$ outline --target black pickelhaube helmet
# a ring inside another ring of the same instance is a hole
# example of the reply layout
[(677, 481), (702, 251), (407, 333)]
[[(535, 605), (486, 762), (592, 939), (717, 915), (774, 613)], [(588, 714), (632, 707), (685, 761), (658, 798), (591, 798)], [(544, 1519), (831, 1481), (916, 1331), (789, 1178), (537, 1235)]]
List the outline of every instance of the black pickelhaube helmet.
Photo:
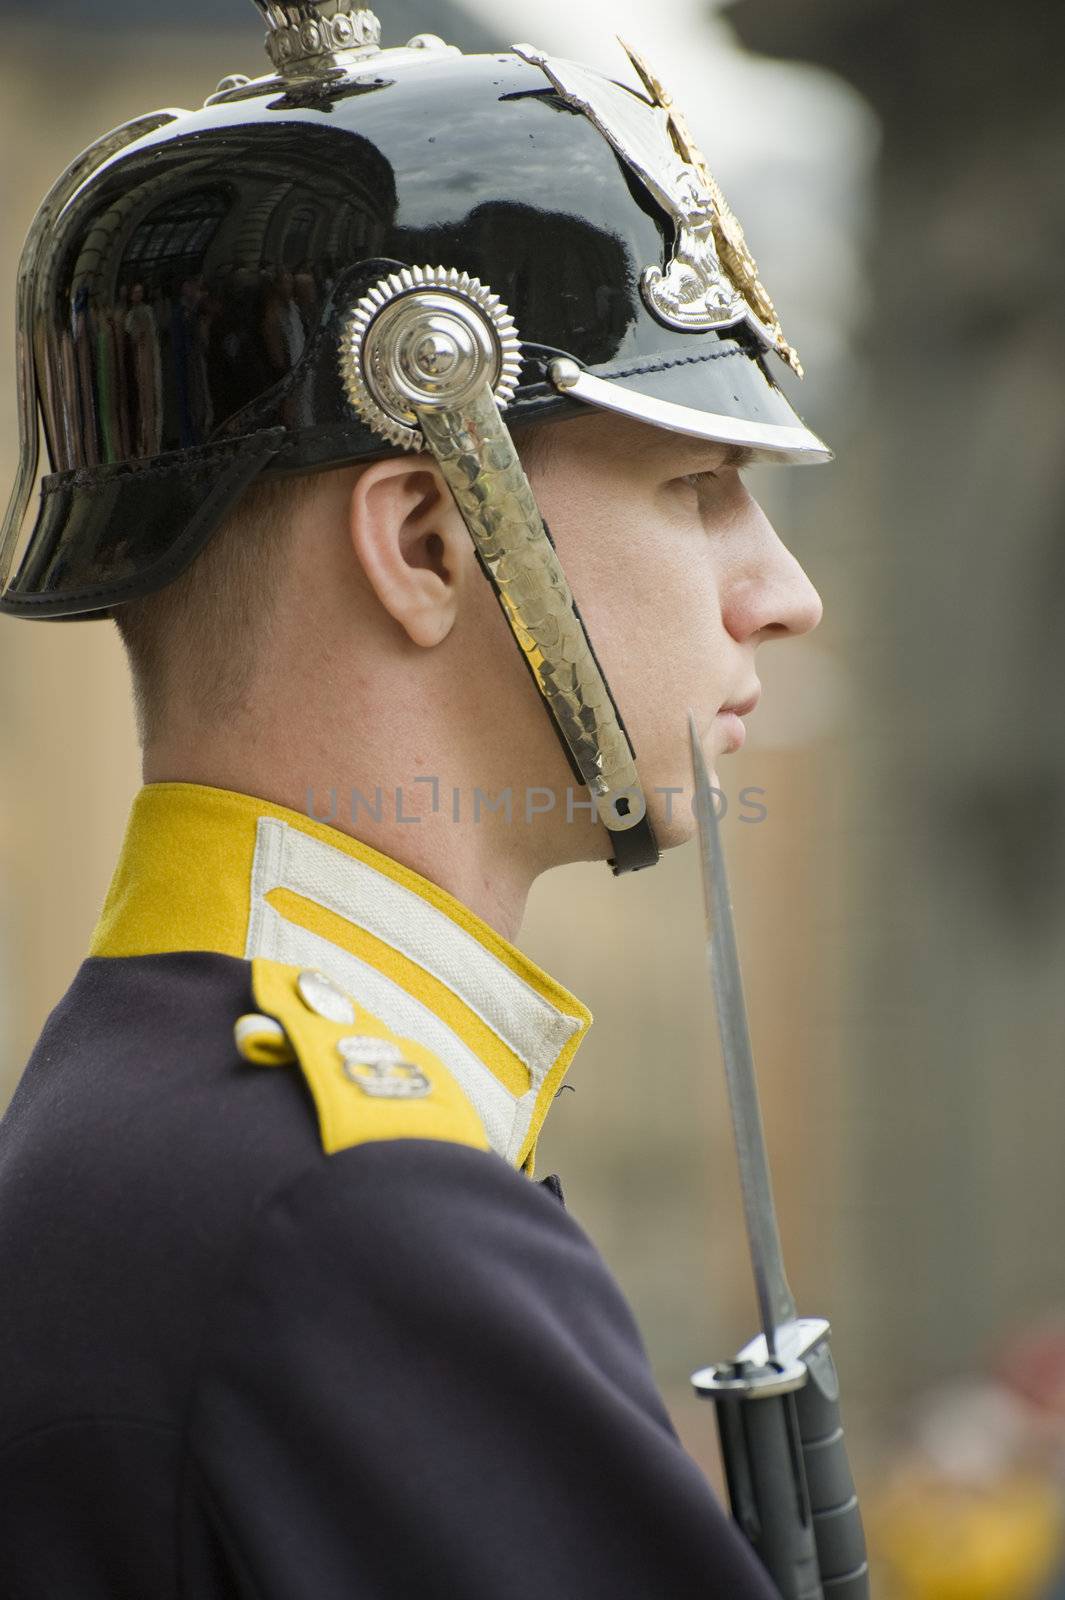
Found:
[[(638, 88), (521, 44), (500, 55), (464, 55), (428, 34), (383, 50), (377, 17), (348, 0), (256, 0), (268, 21), (269, 77), (225, 80), (200, 111), (156, 111), (114, 130), (78, 158), (44, 199), (24, 248), (18, 283), (21, 462), (0, 541), (0, 611), (42, 619), (106, 615), (126, 601), (162, 588), (188, 567), (252, 480), (358, 462), (409, 448), (431, 450), (449, 483), (580, 783), (588, 785), (614, 842), (614, 870), (632, 870), (658, 858), (631, 746), (514, 448), (512, 430), (602, 407), (684, 434), (745, 447), (767, 461), (823, 462), (831, 453), (802, 423), (768, 370), (771, 354), (798, 369), (735, 218), (677, 110), (644, 61), (630, 51)], [(40, 423), (50, 459), (36, 522), (16, 567), (14, 557), (37, 471)]]

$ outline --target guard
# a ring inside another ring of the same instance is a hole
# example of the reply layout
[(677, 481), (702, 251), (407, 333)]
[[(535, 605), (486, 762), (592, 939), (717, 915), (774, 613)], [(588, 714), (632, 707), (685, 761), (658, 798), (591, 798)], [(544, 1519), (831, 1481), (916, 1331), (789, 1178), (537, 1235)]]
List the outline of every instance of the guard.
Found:
[[(529, 884), (548, 866), (589, 857), (638, 871), (693, 831), (669, 800), (689, 782), (688, 705), (714, 760), (742, 743), (757, 645), (816, 625), (819, 600), (741, 485), (747, 461), (822, 462), (831, 454), (794, 412), (774, 372), (799, 367), (729, 205), (667, 92), (635, 51), (627, 84), (527, 46), (469, 58), (428, 34), (384, 50), (376, 16), (343, 0), (260, 0), (273, 70), (260, 79), (226, 78), (200, 111), (158, 110), (111, 132), (77, 159), (41, 204), (18, 276), (21, 463), (0, 542), (0, 611), (27, 619), (115, 618), (131, 655), (147, 772), (89, 956), (43, 1032), (0, 1133), (0, 1594), (11, 1600), (194, 1596), (199, 1600), (499, 1600), (500, 1595), (770, 1600), (774, 1586), (674, 1435), (625, 1301), (551, 1180), (533, 1176), (540, 1130), (591, 1016), (512, 944)], [(405, 761), (423, 764), (416, 817), (388, 809)], [(23, 543), (43, 427), (49, 459), (35, 524)]]

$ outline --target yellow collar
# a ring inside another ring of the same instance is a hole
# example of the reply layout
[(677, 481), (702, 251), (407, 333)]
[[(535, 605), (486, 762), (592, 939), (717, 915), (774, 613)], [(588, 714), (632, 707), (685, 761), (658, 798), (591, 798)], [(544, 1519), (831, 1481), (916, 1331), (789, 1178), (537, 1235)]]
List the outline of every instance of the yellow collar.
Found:
[(546, 1113), (593, 1018), (584, 1005), (452, 896), (404, 866), (329, 826), (274, 804), (232, 792), (189, 784), (147, 785), (134, 801), (124, 846), (91, 946), (93, 957), (124, 957), (198, 950), (322, 969), (397, 1034), (420, 1041), (446, 1065), (476, 1108), (494, 1150), (517, 1167), (529, 1167)]

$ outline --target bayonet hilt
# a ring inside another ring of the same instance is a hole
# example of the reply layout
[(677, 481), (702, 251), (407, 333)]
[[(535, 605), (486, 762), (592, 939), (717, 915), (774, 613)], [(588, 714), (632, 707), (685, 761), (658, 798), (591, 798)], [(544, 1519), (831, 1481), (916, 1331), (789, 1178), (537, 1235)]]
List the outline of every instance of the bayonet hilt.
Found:
[(734, 1362), (697, 1371), (691, 1379), (697, 1395), (715, 1402), (720, 1443), (733, 1516), (785, 1600), (868, 1600), (868, 1570), (863, 1530), (840, 1419), (838, 1381), (828, 1342), (829, 1325), (821, 1319), (800, 1319), (778, 1332), (778, 1357), (771, 1362), (763, 1334), (739, 1352)]

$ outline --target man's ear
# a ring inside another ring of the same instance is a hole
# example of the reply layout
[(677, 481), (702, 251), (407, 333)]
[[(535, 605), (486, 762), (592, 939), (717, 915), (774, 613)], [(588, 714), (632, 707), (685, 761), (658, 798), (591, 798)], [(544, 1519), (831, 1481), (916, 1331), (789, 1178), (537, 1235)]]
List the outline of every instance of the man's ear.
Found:
[(414, 643), (427, 649), (442, 642), (453, 626), (463, 585), (476, 562), (471, 539), (452, 496), (436, 466), (423, 458), (407, 456), (376, 462), (362, 470), (350, 493), (350, 532), (352, 544), (367, 579), (383, 608), (396, 620)]

